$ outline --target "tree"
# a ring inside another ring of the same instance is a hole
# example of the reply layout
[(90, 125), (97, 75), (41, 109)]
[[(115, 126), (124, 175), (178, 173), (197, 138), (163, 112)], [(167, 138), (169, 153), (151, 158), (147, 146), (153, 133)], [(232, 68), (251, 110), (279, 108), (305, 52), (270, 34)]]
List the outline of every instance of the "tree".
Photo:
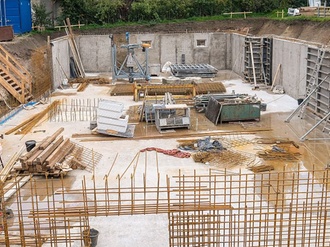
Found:
[(97, 13), (97, 19), (102, 23), (114, 23), (120, 20), (120, 16), (119, 9), (122, 7), (123, 3), (121, 0), (111, 0), (113, 1), (107, 0), (100, 0), (97, 5), (98, 12)]
[(51, 13), (52, 12), (47, 12), (46, 8), (44, 4), (34, 4), (32, 5), (33, 15), (33, 25), (36, 26), (44, 27), (45, 26), (51, 25), (51, 20), (49, 16)]
[(97, 6), (97, 0), (61, 0), (60, 5), (62, 9), (62, 12), (61, 19), (64, 20), (67, 18), (70, 18), (71, 23), (78, 23), (78, 21), (82, 22), (86, 24), (93, 23), (97, 23), (99, 22), (96, 16), (98, 11)]

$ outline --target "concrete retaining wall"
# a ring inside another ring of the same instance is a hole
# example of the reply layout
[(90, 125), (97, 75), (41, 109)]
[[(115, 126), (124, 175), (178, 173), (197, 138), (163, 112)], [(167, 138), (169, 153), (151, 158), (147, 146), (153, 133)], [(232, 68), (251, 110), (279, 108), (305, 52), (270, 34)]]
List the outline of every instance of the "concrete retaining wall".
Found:
[(308, 45), (306, 44), (275, 38), (273, 40), (273, 68), (272, 66), (273, 78), (274, 78), (278, 65), (281, 64), (281, 69), (275, 84), (279, 84), (283, 86), (286, 93), (287, 94), (294, 98), (301, 98), (305, 94), (306, 88), (306, 83), (307, 61), (306, 62), (307, 55)]
[(82, 35), (77, 37), (76, 41), (84, 68), (86, 72), (92, 73), (107, 72), (111, 72), (111, 50), (110, 39), (108, 35)]
[(231, 70), (232, 70), (237, 74), (243, 77), (244, 68), (245, 68), (244, 64), (245, 52), (245, 36), (243, 35), (236, 34), (232, 34), (230, 35), (231, 53), (232, 61), (231, 66)]
[[(231, 49), (230, 34), (222, 33), (179, 33), (177, 34), (130, 34), (130, 43), (135, 44), (139, 44), (143, 42), (151, 42), (151, 47), (149, 50), (149, 64), (160, 64), (161, 68), (166, 62), (177, 63), (182, 63), (183, 56), (186, 64), (192, 64), (205, 63), (210, 64), (220, 70), (231, 69)], [(86, 73), (106, 72), (110, 72), (112, 66), (110, 41), (108, 35), (102, 35), (94, 36), (85, 35), (77, 37), (77, 43)], [(145, 60), (145, 56), (141, 49), (136, 49), (136, 56), (141, 63)], [(123, 44), (117, 44), (117, 57), (121, 58), (125, 56), (118, 56), (118, 53), (126, 53), (125, 49), (119, 47)], [(198, 44), (198, 41), (204, 41), (206, 44)]]
[(70, 53), (69, 46), (67, 38), (60, 38), (58, 39), (52, 40), (51, 45), (52, 52), (53, 82), (53, 89), (55, 89), (59, 87), (67, 77), (70, 77)]
[[(172, 34), (130, 34), (130, 43), (137, 43), (148, 42), (152, 44), (149, 50), (149, 64), (158, 64), (160, 69), (165, 63), (169, 61), (173, 63), (182, 63), (182, 58), (188, 64), (208, 63), (220, 70), (230, 70), (243, 77), (244, 69), (244, 35), (227, 33), (176, 33)], [(285, 40), (280, 38), (273, 38), (273, 62), (272, 73), (274, 78), (278, 65), (281, 64), (281, 70), (277, 77), (276, 83), (284, 86), (286, 93), (295, 98), (301, 97), (305, 94), (307, 63), (306, 63), (308, 44)], [(77, 43), (86, 73), (94, 73), (111, 72), (112, 68), (110, 40), (108, 35), (85, 35), (77, 37)], [(55, 89), (62, 82), (65, 77), (63, 72), (58, 63), (69, 76), (69, 47), (66, 39), (59, 39), (52, 41), (54, 82)], [(126, 54), (126, 50), (120, 47), (121, 44), (117, 44), (117, 56), (123, 59)], [(136, 55), (141, 64), (145, 59), (145, 53), (140, 49), (136, 49)], [(57, 56), (59, 62), (55, 61)]]

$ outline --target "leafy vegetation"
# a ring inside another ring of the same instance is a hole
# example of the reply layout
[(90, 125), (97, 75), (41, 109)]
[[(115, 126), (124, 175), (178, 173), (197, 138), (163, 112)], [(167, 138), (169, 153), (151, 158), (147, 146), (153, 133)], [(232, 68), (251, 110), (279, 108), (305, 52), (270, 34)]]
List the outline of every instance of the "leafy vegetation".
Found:
[[(150, 25), (154, 25), (158, 23), (167, 23), (191, 21), (221, 20), (231, 18), (242, 18), (244, 15), (223, 15), (224, 13), (249, 11), (254, 13), (247, 15), (250, 17), (262, 17), (279, 19), (282, 16), (276, 12), (284, 10), (284, 21), (296, 20), (329, 21), (330, 18), (323, 18), (300, 16), (288, 17), (286, 12), (288, 7), (293, 7), (306, 6), (309, 0), (179, 0), (101, 0), (56, 0), (60, 2), (61, 12), (61, 16), (56, 20), (57, 24), (62, 25), (64, 19), (69, 17), (72, 24), (82, 23), (86, 25), (81, 29), (109, 28), (119, 26), (139, 24)], [(54, 24), (49, 16), (52, 13), (47, 11), (44, 5), (33, 4), (33, 22), (35, 26), (41, 26), (52, 27)]]
[(60, 4), (62, 8), (62, 20), (68, 16), (73, 24), (79, 22), (87, 24), (102, 24), (131, 21), (132, 22), (141, 22), (145, 21), (160, 22), (175, 19), (185, 19), (197, 17), (214, 16), (220, 15), (226, 12), (231, 12), (250, 11), (254, 13), (269, 13), (275, 9), (286, 9), (290, 7), (306, 6), (308, 0), (179, 0), (117, 0), (61, 0)]
[(32, 17), (33, 25), (36, 26), (43, 27), (50, 26), (51, 24), (51, 20), (49, 16), (51, 13), (52, 12), (47, 12), (45, 5), (41, 4), (34, 4), (32, 5), (33, 19)]

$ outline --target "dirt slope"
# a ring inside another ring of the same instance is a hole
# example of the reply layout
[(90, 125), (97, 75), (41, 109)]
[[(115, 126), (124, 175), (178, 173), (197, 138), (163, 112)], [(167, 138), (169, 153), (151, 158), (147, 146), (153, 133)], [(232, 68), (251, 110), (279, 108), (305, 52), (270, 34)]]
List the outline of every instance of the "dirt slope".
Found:
[[(249, 18), (247, 19), (239, 19), (215, 21), (175, 23), (168, 24), (140, 25), (135, 25), (112, 28), (111, 29), (101, 28), (93, 30), (74, 30), (75, 34), (123, 34), (126, 32), (137, 33), (153, 33), (208, 32), (238, 32), (244, 34), (248, 34), (261, 36), (266, 35), (274, 35), (314, 42), (330, 45), (330, 21), (318, 22), (291, 20), (282, 21), (257, 18)], [(16, 57), (21, 61), (27, 60), (31, 57), (31, 53), (39, 47), (46, 45), (47, 36), (48, 34), (35, 34), (33, 35), (26, 35), (18, 37), (17, 36), (13, 42), (0, 43), (2, 45)], [(64, 31), (59, 32), (55, 32), (50, 34), (51, 39), (66, 35)]]
[(151, 25), (141, 25), (120, 27), (109, 29), (102, 29), (83, 31), (75, 31), (84, 34), (103, 34), (132, 32), (133, 33), (139, 32), (142, 33), (162, 33), (185, 32), (220, 32), (233, 31), (245, 34), (257, 35), (261, 36), (266, 35), (275, 35), (315, 42), (330, 45), (330, 21), (318, 22), (291, 20), (287, 20), (283, 21), (279, 20), (272, 20), (260, 18), (249, 18), (247, 19), (239, 19), (215, 21), (195, 22), (176, 23)]

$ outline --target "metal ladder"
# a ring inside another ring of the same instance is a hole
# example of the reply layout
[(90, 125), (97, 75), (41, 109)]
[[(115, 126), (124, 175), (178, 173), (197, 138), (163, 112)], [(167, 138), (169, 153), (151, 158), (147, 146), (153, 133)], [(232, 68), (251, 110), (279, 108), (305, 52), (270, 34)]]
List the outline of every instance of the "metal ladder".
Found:
[[(322, 46), (322, 48), (318, 50), (318, 56), (312, 73), (306, 89), (306, 98), (308, 97), (308, 101), (301, 107), (298, 117), (303, 118), (306, 108), (311, 97), (309, 97), (307, 96), (312, 96), (311, 92), (316, 88), (317, 89), (319, 88), (320, 84), (318, 84), (319, 77), (318, 76), (320, 69), (322, 65), (325, 54), (325, 51)], [(316, 90), (313, 92), (314, 93)]]

